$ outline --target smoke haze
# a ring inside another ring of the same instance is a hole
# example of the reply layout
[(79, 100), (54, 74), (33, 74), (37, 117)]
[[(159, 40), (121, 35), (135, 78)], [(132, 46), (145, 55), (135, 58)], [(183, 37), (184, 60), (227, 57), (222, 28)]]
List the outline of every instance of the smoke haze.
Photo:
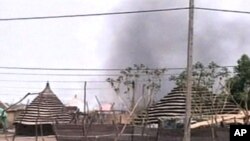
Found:
[[(142, 14), (137, 14), (124, 16), (114, 17), (110, 20), (110, 27), (114, 34), (113, 44), (110, 50), (110, 56), (107, 62), (107, 66), (126, 67), (142, 63), (152, 67), (186, 67), (187, 36), (188, 20), (188, 10), (181, 10), (179, 11), (172, 11), (152, 13)], [(234, 65), (236, 61), (247, 49), (247, 44), (248, 42), (246, 38), (249, 34), (249, 28), (247, 28), (250, 21), (245, 18), (249, 15), (240, 15), (229, 13), (195, 10), (194, 39), (194, 62), (199, 61), (206, 64), (212, 61), (214, 61), (220, 65)], [(132, 5), (130, 5), (130, 9), (155, 9), (163, 7), (188, 7), (188, 2), (170, 2), (162, 1), (148, 2), (142, 1)], [(205, 0), (204, 4), (197, 2), (197, 6), (209, 6)]]
[[(0, 66), (56, 68), (125, 68), (134, 64), (144, 64), (149, 67), (153, 68), (172, 67), (186, 67), (188, 16), (188, 10), (180, 10), (178, 11), (172, 11), (149, 13), (132, 14), (104, 16), (53, 19), (16, 21), (1, 21), (0, 31), (1, 39)], [(209, 62), (213, 61), (220, 65), (235, 65), (237, 60), (244, 53), (250, 55), (249, 41), (248, 39), (250, 31), (249, 26), (250, 21), (249, 14), (242, 14), (218, 12), (195, 10), (194, 33), (194, 62), (199, 61), (205, 64)], [(100, 0), (76, 0), (72, 1), (64, 0), (48, 0), (38, 1), (26, 0), (25, 2), (13, 1), (1, 1), (0, 18), (48, 16), (75, 14), (98, 13), (104, 13), (122, 11), (129, 11), (155, 9), (188, 7), (188, 0), (110, 0), (106, 1)], [(36, 92), (43, 89), (46, 81), (51, 81), (52, 89), (56, 88), (55, 93), (59, 95), (65, 102), (76, 94), (83, 98), (83, 83), (53, 83), (53, 81), (105, 81), (106, 77), (97, 76), (93, 77), (65, 76), (34, 76), (12, 75), (0, 74), (2, 80), (12, 80), (16, 82), (1, 82), (1, 100), (6, 101), (18, 101), (22, 95), (28, 92)], [(202, 7), (249, 11), (250, 0), (196, 0), (195, 2), (197, 7)], [(116, 99), (110, 96), (113, 91), (107, 83), (90, 83), (87, 88), (95, 88), (89, 90), (88, 98), (96, 104), (95, 95), (105, 101), (115, 101)], [(16, 70), (12, 73), (34, 73), (31, 71), (24, 71)], [(27, 83), (18, 81), (45, 81), (40, 83)], [(162, 94), (166, 94), (169, 89), (162, 90)], [(59, 88), (72, 88), (66, 91)], [(92, 75), (100, 73), (98, 72), (91, 72)], [(1, 72), (9, 72), (9, 70), (1, 70)], [(64, 73), (55, 71), (51, 73)], [(168, 86), (171, 84), (162, 84)], [(18, 86), (22, 88), (15, 88)]]

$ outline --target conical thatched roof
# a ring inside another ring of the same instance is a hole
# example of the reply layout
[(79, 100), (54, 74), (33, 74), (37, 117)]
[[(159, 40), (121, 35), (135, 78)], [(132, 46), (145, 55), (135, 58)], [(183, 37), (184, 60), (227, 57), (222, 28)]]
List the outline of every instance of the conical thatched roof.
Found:
[(65, 107), (63, 104), (53, 92), (50, 87), (49, 83), (48, 82), (44, 90), (41, 92), (39, 94), (26, 108), (27, 109), (23, 112), (16, 118), (15, 123), (23, 124), (27, 125), (46, 124), (50, 124), (54, 122), (55, 120), (59, 122), (67, 123), (69, 122), (71, 118), (70, 115), (65, 112)]
[[(145, 122), (149, 124), (154, 123), (158, 123), (159, 119), (162, 118), (182, 118), (185, 116), (185, 112), (186, 90), (183, 88), (177, 87), (179, 88), (174, 88), (169, 94), (165, 96), (159, 101), (142, 112), (135, 118), (134, 122), (137, 124), (141, 124)], [(201, 115), (204, 116), (214, 114), (230, 114), (237, 113), (239, 110), (236, 105), (230, 102), (229, 101), (225, 96), (213, 94), (206, 89), (197, 89), (193, 88), (192, 93), (192, 113), (193, 117), (197, 117)]]

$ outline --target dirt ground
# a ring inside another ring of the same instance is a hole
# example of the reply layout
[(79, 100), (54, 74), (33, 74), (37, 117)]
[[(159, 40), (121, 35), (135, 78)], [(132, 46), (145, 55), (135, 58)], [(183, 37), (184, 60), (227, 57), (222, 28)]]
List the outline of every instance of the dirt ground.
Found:
[[(160, 141), (182, 141), (182, 138), (180, 137), (175, 137), (171, 136), (167, 137), (169, 136), (163, 136), (165, 137), (161, 137), (157, 140)], [(14, 140), (17, 141), (34, 141), (36, 140), (35, 137), (18, 137)], [(38, 141), (56, 141), (55, 137), (53, 136), (48, 136), (46, 137), (42, 137), (44, 138), (40, 137), (39, 136)], [(211, 141), (211, 138), (209, 137), (192, 137), (192, 141)], [(0, 141), (12, 141), (12, 137), (8, 137), (8, 140), (7, 140), (2, 136), (0, 136)], [(224, 138), (219, 137), (217, 141), (229, 141), (229, 138), (228, 137)]]
[[(158, 141), (182, 141), (183, 132), (176, 130), (161, 130), (158, 137)], [(212, 140), (211, 136), (211, 132), (210, 129), (197, 129), (192, 131), (192, 141), (210, 141)], [(229, 129), (223, 128), (219, 129), (216, 129), (217, 137), (217, 141), (229, 141)], [(35, 137), (31, 137), (17, 136), (15, 139), (15, 141), (36, 141), (36, 139)], [(12, 141), (13, 137), (13, 133), (11, 133), (7, 135), (7, 139), (4, 134), (0, 134), (0, 141)], [(38, 137), (38, 141), (56, 141), (56, 140), (55, 136), (51, 135), (51, 136)], [(141, 139), (138, 139), (134, 138), (134, 141), (141, 141)], [(102, 141), (103, 140), (99, 138), (98, 141)], [(130, 140), (125, 140), (128, 141)], [(120, 140), (122, 141), (122, 139)]]
[[(15, 139), (15, 141), (34, 141), (37, 139), (34, 137), (29, 137), (17, 136)], [(39, 141), (56, 141), (55, 136), (47, 136), (43, 137), (39, 137), (38, 140)], [(13, 137), (13, 134), (8, 134), (7, 136), (7, 140), (4, 134), (3, 136), (1, 133), (0, 137), (0, 141), (12, 141)]]

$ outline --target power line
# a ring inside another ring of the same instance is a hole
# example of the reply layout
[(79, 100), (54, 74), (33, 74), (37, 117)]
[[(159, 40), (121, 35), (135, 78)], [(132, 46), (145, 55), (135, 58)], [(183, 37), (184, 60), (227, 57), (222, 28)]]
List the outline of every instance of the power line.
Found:
[[(70, 76), (83, 77), (115, 77), (123, 75), (124, 74), (69, 74), (53, 73), (27, 73), (11, 72), (0, 72), (0, 75), (13, 75), (30, 76), (65, 76), (65, 77), (67, 76), (72, 77)], [(177, 73), (176, 72), (172, 73), (163, 73), (162, 76), (169, 76), (174, 75), (178, 75), (181, 73)], [(214, 69), (219, 69), (224, 67), (227, 68), (236, 67), (234, 66), (220, 66), (222, 67), (217, 67)], [(137, 75), (142, 76), (149, 76), (148, 74), (140, 73), (136, 73)], [(70, 81), (73, 82), (85, 82), (83, 81)], [(208, 67), (204, 67), (204, 69), (208, 69)], [(45, 82), (43, 81), (37, 81), (40, 82)], [(61, 82), (65, 82), (63, 81), (58, 81)], [(173, 67), (172, 70), (174, 70)], [(183, 69), (185, 69), (184, 67)]]
[[(0, 72), (0, 75), (31, 75), (35, 76), (33, 75), (44, 76), (74, 76), (81, 77), (79, 76), (90, 77), (97, 77), (104, 76), (102, 77), (115, 76), (121, 76), (121, 74), (67, 74), (51, 73), (26, 73), (10, 72)], [(175, 73), (169, 74), (170, 73), (166, 74), (166, 73), (162, 75), (179, 75)], [(147, 76), (147, 74), (139, 73), (140, 76)]]
[[(9, 91), (8, 90), (2, 91), (0, 91), (0, 95), (22, 95), (28, 91), (26, 90), (33, 91), (41, 91), (41, 89), (37, 88), (32, 88), (22, 89), (18, 89), (14, 88), (16, 89), (12, 91), (13, 90)], [(87, 88), (87, 91), (101, 91), (99, 90), (104, 91), (115, 91), (111, 88), (109, 89), (107, 88)], [(79, 92), (84, 90), (82, 89), (74, 89), (66, 88), (62, 88), (56, 89), (58, 88), (52, 88), (55, 90), (57, 89), (59, 91), (77, 91)], [(61, 93), (57, 94), (60, 95), (60, 94)]]
[(118, 15), (131, 14), (146, 13), (159, 12), (172, 11), (183, 10), (190, 9), (187, 7), (182, 7), (180, 8), (176, 8), (160, 9), (144, 10), (128, 11), (120, 12), (116, 12), (100, 13), (87, 14), (71, 15), (66, 15), (50, 16), (45, 16), (29, 17), (13, 18), (1, 18), (0, 21), (12, 21), (29, 20), (36, 20), (47, 19), (51, 19), (68, 18), (85, 17), (101, 16)]
[(77, 77), (82, 76), (86, 76), (84, 77), (89, 76), (96, 76), (98, 77), (103, 76), (107, 76), (105, 77), (110, 76), (119, 76), (119, 74), (67, 74), (51, 73), (20, 73), (4, 72), (0, 72), (0, 74), (9, 75), (33, 75), (48, 76), (79, 76)]
[(195, 7), (195, 9), (202, 10), (211, 11), (224, 12), (236, 13), (245, 14), (250, 14), (250, 11), (245, 11), (231, 10), (222, 9), (208, 8), (199, 7)]
[[(38, 70), (55, 71), (119, 71), (127, 69), (125, 68), (108, 68), (104, 69), (92, 68), (87, 69), (85, 68), (48, 68), (32, 67), (10, 67), (0, 66), (0, 69), (13, 70)], [(187, 68), (183, 67), (164, 67), (162, 68), (149, 68), (146, 70), (156, 70), (160, 69), (173, 70), (182, 70)], [(232, 65), (231, 65), (229, 66), (220, 66), (217, 68), (227, 67), (225, 68), (236, 67)], [(137, 69), (133, 69), (133, 68), (130, 70), (139, 70)], [(143, 69), (138, 69), (141, 70), (145, 70)], [(209, 67), (204, 67), (207, 68)]]
[[(30, 76), (66, 76), (64, 77), (68, 76), (85, 77), (117, 77), (123, 75), (123, 74), (114, 73), (112, 74), (80, 74), (68, 73), (69, 74), (62, 73), (32, 73), (14, 72), (0, 72), (0, 75), (13, 75)], [(173, 72), (171, 73), (163, 73), (162, 76), (168, 76), (175, 75), (179, 75), (180, 73)], [(169, 71), (174, 70), (183, 70), (187, 68), (164, 68)], [(219, 66), (214, 69), (227, 68), (232, 68), (236, 66)], [(148, 74), (144, 74), (143, 72), (139, 72), (135, 74), (137, 74), (141, 76), (148, 76)], [(39, 68), (40, 70), (44, 69), (48, 70), (50, 68)], [(84, 81), (75, 81), (73, 82), (78, 82), (82, 83), (83, 82), (84, 84)], [(24, 68), (27, 70), (31, 69), (32, 70), (34, 68)], [(16, 69), (16, 67), (11, 67), (11, 69)], [(204, 69), (209, 69), (209, 67), (204, 67)], [(2, 69), (6, 69), (5, 67), (2, 67)], [(66, 67), (65, 70), (68, 70)], [(43, 81), (38, 81), (41, 82), (45, 82)], [(64, 81), (59, 81), (62, 82)], [(8, 69), (10, 68), (6, 68)], [(21, 69), (23, 69), (22, 67)], [(99, 70), (101, 70), (100, 68)], [(141, 70), (143, 70), (142, 68)]]
[[(36, 67), (38, 68), (32, 67), (8, 67), (0, 66), (0, 69), (16, 70), (41, 70), (56, 71), (120, 71), (125, 69), (123, 68), (124, 69), (120, 68), (111, 68), (105, 69), (89, 68), (90, 69), (82, 68), (40, 68)], [(159, 68), (148, 68), (148, 70), (156, 70)], [(184, 69), (182, 68), (168, 68), (171, 69)], [(136, 69), (130, 69), (133, 70), (138, 70)], [(162, 67), (161, 69), (163, 69)]]
[[(145, 13), (162, 12), (171, 11), (186, 10), (190, 8), (188, 7), (182, 7), (178, 8), (173, 8), (161, 9), (143, 10), (127, 11), (121, 12), (117, 12), (99, 13), (86, 14), (70, 15), (66, 15), (48, 16), (43, 16), (27, 17), (9, 18), (0, 18), (0, 21), (12, 21), (29, 20), (34, 20), (51, 19), (68, 18), (85, 17), (102, 16), (116, 15), (133, 14)], [(250, 14), (250, 11), (246, 11), (232, 10), (220, 9), (210, 8), (196, 7), (193, 9), (202, 10), (212, 11), (225, 12), (235, 13), (246, 14)]]
[[(0, 82), (6, 82), (21, 83), (48, 83), (46, 82), (54, 83), (85, 83), (83, 82), (92, 83), (100, 83), (104, 84), (104, 83), (108, 85), (110, 85), (110, 82), (106, 81), (47, 81), (31, 80), (9, 80), (3, 79), (1, 80), (0, 78)], [(149, 80), (145, 80), (147, 79), (143, 80), (137, 80), (138, 84), (140, 82), (149, 82)], [(161, 79), (160, 81), (166, 81), (170, 80), (167, 78), (163, 78), (165, 79)], [(1, 87), (6, 87), (4, 86), (0, 86)], [(122, 81), (121, 83), (123, 83)]]
[[(34, 87), (22, 87), (10, 86), (12, 87), (8, 86), (0, 86), (1, 89), (40, 89), (42, 88)], [(82, 91), (85, 89), (81, 88), (66, 88), (56, 87), (51, 89), (67, 90), (82, 90)], [(103, 88), (105, 87), (101, 88), (102, 87), (98, 88), (92, 88), (94, 87), (90, 88), (87, 88), (87, 90), (93, 90), (108, 89), (113, 89), (111, 87), (107, 87)]]
[[(22, 83), (45, 83), (49, 81), (30, 80), (9, 80), (3, 79), (1, 80), (0, 78), (0, 82), (7, 82)], [(108, 83), (107, 81), (94, 81), (90, 80), (80, 81), (52, 81), (54, 80), (48, 82), (55, 83), (85, 83), (83, 82), (92, 83), (105, 83), (109, 84)], [(137, 81), (140, 82), (149, 82), (146, 80), (140, 80), (142, 81)], [(165, 80), (169, 80), (167, 79), (161, 79), (162, 81)], [(176, 74), (174, 75), (178, 75), (180, 74)]]
[(81, 68), (48, 68), (32, 67), (10, 67), (0, 66), (0, 69), (4, 69), (15, 70), (42, 70), (57, 71), (119, 71), (123, 69), (97, 69), (93, 68), (89, 69)]
[[(105, 80), (51, 80), (48, 82), (57, 83), (86, 83), (84, 82), (91, 83), (107, 83), (107, 84), (109, 83)], [(5, 79), (0, 79), (0, 82), (9, 82), (20, 83), (18, 82), (23, 83), (21, 82), (26, 83), (45, 83), (49, 81), (47, 80), (15, 80), (11, 79), (13, 80)], [(167, 74), (163, 74), (163, 78), (165, 76), (177, 76), (181, 74), (182, 73), (173, 73), (169, 74), (169, 73)], [(230, 71), (225, 73), (229, 74), (234, 74), (236, 73), (232, 72), (231, 73)], [(138, 81), (141, 82), (147, 82), (147, 80), (140, 80), (142, 81)], [(169, 80), (167, 79), (160, 79), (163, 80)]]
[[(88, 80), (84, 81), (50, 81), (48, 82), (59, 83), (82, 83), (86, 82), (91, 83), (107, 83), (107, 81), (95, 81)], [(0, 80), (0, 82), (17, 82), (32, 83), (45, 83), (48, 81), (34, 80)]]

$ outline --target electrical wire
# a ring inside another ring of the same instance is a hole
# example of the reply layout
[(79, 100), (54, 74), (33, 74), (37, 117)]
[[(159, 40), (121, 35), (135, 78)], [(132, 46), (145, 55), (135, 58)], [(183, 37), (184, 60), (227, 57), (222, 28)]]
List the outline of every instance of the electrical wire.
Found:
[(13, 18), (0, 18), (0, 21), (12, 21), (29, 20), (36, 20), (47, 19), (51, 19), (68, 18), (85, 17), (102, 16), (118, 15), (131, 14), (147, 13), (158, 12), (174, 11), (181, 10), (186, 10), (190, 8), (188, 7), (182, 7), (180, 8), (176, 8), (160, 9), (144, 10), (129, 11), (119, 12), (100, 13), (87, 14), (71, 15), (66, 15), (50, 16), (45, 16), (29, 17)]
[[(42, 88), (34, 87), (22, 87), (10, 86), (12, 87), (8, 86), (0, 86), (2, 90), (3, 89), (40, 89)], [(82, 90), (83, 92), (84, 88), (66, 88), (56, 87), (52, 89), (66, 90)], [(85, 88), (88, 90), (93, 90), (108, 89), (113, 89), (110, 87), (102, 87), (96, 88), (98, 87), (94, 88), (93, 87), (91, 88)]]
[[(15, 70), (40, 70), (55, 71), (120, 71), (125, 69), (123, 68), (124, 69), (120, 68), (121, 69), (117, 68), (101, 69), (91, 68), (88, 69), (84, 68), (42, 68), (36, 67), (38, 68), (32, 67), (12, 67), (0, 66), (0, 69)], [(147, 70), (157, 70), (160, 68), (150, 68)], [(183, 68), (167, 68), (170, 69), (185, 69)], [(130, 69), (133, 70), (139, 70), (137, 69)], [(165, 69), (163, 68), (165, 67), (161, 68), (159, 69)]]
[[(7, 82), (22, 83), (45, 83), (49, 81), (32, 80), (12, 80), (0, 79), (0, 82)], [(107, 81), (94, 81), (90, 80), (80, 81), (59, 81), (61, 80), (57, 81), (52, 81), (54, 80), (48, 82), (55, 83), (86, 83), (84, 82), (91, 83), (105, 83), (109, 84), (108, 83)], [(140, 80), (142, 81), (137, 81), (140, 82), (149, 82), (146, 80)], [(163, 80), (169, 80), (167, 79), (160, 79)]]
[[(182, 10), (186, 10), (191, 9), (188, 7), (182, 7), (178, 8), (173, 8), (161, 9), (143, 10), (128, 11), (118, 12), (99, 13), (86, 14), (70, 15), (66, 15), (48, 16), (43, 16), (27, 17), (9, 18), (0, 18), (0, 21), (12, 21), (29, 20), (34, 20), (51, 19), (68, 18), (85, 17), (102, 16), (118, 15), (131, 14), (147, 13), (158, 12), (175, 11)], [(213, 11), (222, 12), (238, 13), (243, 14), (250, 14), (250, 11), (246, 11), (232, 10), (221, 9), (211, 8), (198, 7), (194, 7), (194, 9), (201, 10)]]
[[(48, 82), (59, 83), (86, 83), (84, 82), (91, 83), (107, 83), (107, 81), (97, 81), (87, 80), (83, 81), (85, 80), (81, 81), (73, 81), (59, 80), (53, 80)], [(23, 83), (21, 82), (28, 83), (45, 83), (49, 81), (35, 80), (6, 80), (2, 79), (1, 81), (0, 79), (0, 82), (18, 82)]]
[(32, 67), (12, 67), (0, 66), (0, 69), (16, 70), (42, 70), (57, 71), (119, 71), (123, 69), (97, 69), (93, 68), (89, 69), (81, 68), (48, 68)]
[(222, 9), (208, 8), (199, 7), (195, 7), (194, 9), (201, 10), (211, 11), (220, 12), (224, 12), (235, 13), (246, 14), (250, 14), (250, 11), (245, 11), (231, 10)]
[(0, 72), (0, 74), (9, 75), (33, 75), (48, 76), (79, 76), (77, 77), (82, 76), (94, 76), (98, 77), (103, 76), (119, 76), (119, 74), (67, 74), (51, 73), (22, 73), (6, 72)]
[[(99, 77), (104, 76), (102, 77), (115, 76), (119, 76), (122, 74), (66, 74), (50, 73), (27, 73), (11, 72), (0, 72), (0, 75), (29, 75), (33, 76), (31, 75), (46, 76), (73, 76), (82, 77), (80, 76), (89, 77)], [(162, 74), (166, 76), (167, 75), (179, 75), (174, 73), (171, 74), (167, 73), (169, 74)], [(139, 73), (140, 76), (147, 76), (147, 74), (145, 74)]]
[[(127, 69), (121, 68), (116, 68), (102, 69), (88, 68), (90, 69), (80, 68), (43, 68), (27, 67), (12, 67), (0, 66), (0, 69), (13, 70), (40, 70), (57, 71), (121, 71)], [(182, 70), (187, 68), (183, 67), (164, 67), (162, 68), (150, 68), (147, 70), (157, 70), (161, 69), (172, 70)], [(224, 67), (229, 68), (234, 67), (236, 66), (231, 65), (229, 66), (218, 66), (218, 68), (222, 68)], [(137, 69), (133, 69), (133, 68), (130, 70), (139, 70)], [(145, 70), (143, 69), (138, 69), (141, 70)], [(204, 67), (207, 68), (209, 67)]]

